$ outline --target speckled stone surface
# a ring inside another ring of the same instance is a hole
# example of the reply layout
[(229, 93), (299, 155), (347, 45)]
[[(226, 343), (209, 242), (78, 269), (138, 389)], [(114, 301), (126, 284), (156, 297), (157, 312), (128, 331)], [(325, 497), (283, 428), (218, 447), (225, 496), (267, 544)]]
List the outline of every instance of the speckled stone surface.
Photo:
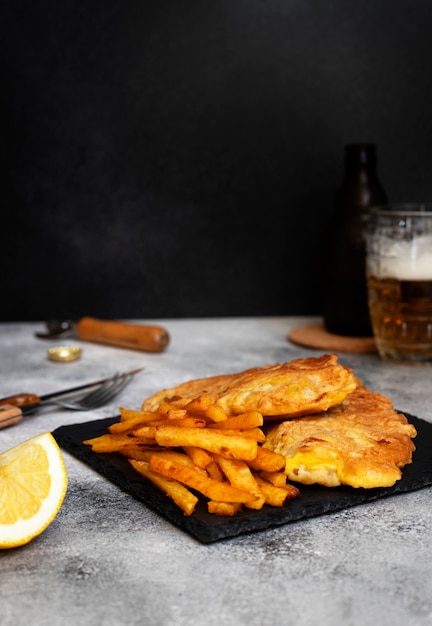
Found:
[[(69, 481), (68, 493), (58, 516), (42, 535), (26, 546), (0, 553), (0, 625), (5, 626), (92, 625), (201, 626), (269, 626), (432, 625), (432, 488), (427, 488), (363, 505), (328, 515), (204, 546), (157, 515), (65, 452)], [(68, 343), (84, 347), (81, 361), (68, 364), (54, 364), (45, 357), (52, 342), (37, 341), (32, 334), (43, 324), (0, 323), (0, 397), (20, 391), (46, 393), (139, 366), (146, 368), (112, 404), (90, 413), (74, 413), (52, 409), (0, 432), (0, 450), (6, 449), (38, 433), (58, 427), (114, 415), (119, 405), (137, 409), (145, 396), (189, 378), (227, 372), (307, 356), (319, 356), (322, 352), (296, 346), (287, 341), (288, 332), (298, 325), (315, 322), (314, 318), (252, 318), (248, 319), (159, 320), (171, 333), (171, 344), (164, 354), (149, 354), (72, 341)], [(375, 355), (340, 354), (341, 362), (351, 367), (367, 386), (391, 397), (395, 406), (432, 423), (432, 368), (387, 365)]]

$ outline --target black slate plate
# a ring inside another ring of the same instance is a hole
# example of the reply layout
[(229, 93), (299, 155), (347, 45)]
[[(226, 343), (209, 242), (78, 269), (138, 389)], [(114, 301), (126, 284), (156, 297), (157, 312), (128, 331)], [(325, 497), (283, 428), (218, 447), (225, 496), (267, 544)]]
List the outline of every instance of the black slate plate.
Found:
[(290, 500), (281, 508), (266, 506), (260, 511), (245, 509), (234, 517), (220, 517), (208, 514), (206, 506), (206, 499), (201, 498), (193, 515), (187, 518), (176, 505), (153, 485), (138, 475), (125, 458), (116, 453), (108, 454), (95, 454), (89, 446), (83, 445), (81, 441), (106, 433), (109, 425), (118, 421), (118, 417), (109, 418), (58, 428), (52, 433), (59, 445), (125, 491), (144, 503), (174, 524), (202, 542), (208, 543), (250, 532), (258, 531), (300, 520), (338, 511), (353, 506), (395, 494), (413, 491), (432, 484), (432, 424), (408, 414), (404, 413), (417, 430), (416, 447), (412, 463), (404, 469), (403, 478), (390, 488), (378, 488), (369, 490), (346, 487), (332, 488), (328, 489), (320, 486), (300, 486), (300, 497)]

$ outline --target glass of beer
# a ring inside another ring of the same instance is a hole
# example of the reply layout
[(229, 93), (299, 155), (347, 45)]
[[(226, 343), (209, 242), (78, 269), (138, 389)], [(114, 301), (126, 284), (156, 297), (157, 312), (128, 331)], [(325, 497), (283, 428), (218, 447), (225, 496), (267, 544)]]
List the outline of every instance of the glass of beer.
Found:
[(432, 364), (432, 204), (399, 204), (371, 209), (367, 233), (367, 259), (366, 259), (369, 311), (378, 352), (381, 358), (389, 362), (405, 364)]

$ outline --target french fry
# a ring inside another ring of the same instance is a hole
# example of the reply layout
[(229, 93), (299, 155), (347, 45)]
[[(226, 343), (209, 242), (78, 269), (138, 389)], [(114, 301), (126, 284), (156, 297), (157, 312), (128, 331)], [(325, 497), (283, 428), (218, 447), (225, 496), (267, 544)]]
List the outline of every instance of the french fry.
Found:
[(262, 478), (277, 487), (286, 487), (287, 475), (283, 472), (271, 472), (262, 470), (258, 473)]
[(170, 412), (175, 412), (179, 410), (183, 411), (185, 409), (182, 407), (180, 407), (173, 403), (165, 400), (160, 403), (158, 407), (158, 412), (159, 414), (167, 417), (168, 416)]
[(148, 462), (152, 454), (159, 451), (165, 451), (165, 449), (154, 445), (145, 446), (143, 445), (135, 445), (131, 444), (133, 445), (126, 446), (117, 451), (126, 458), (141, 461), (146, 461)]
[(294, 498), (299, 496), (300, 494), (300, 492), (298, 488), (293, 485), (287, 483), (284, 487), (288, 492), (289, 495), (287, 496), (290, 498)]
[(154, 484), (177, 504), (182, 509), (186, 516), (190, 516), (194, 510), (199, 499), (193, 494), (182, 484), (172, 479), (163, 476), (151, 470), (149, 464), (144, 461), (137, 461), (130, 458), (129, 462), (135, 470)]
[(133, 437), (137, 438), (142, 437), (151, 438), (149, 439), (154, 439), (156, 434), (157, 428), (156, 426), (152, 426), (148, 425), (146, 426), (142, 426), (132, 431)]
[(245, 507), (250, 509), (257, 510), (261, 510), (266, 503), (266, 499), (263, 493), (261, 495), (257, 497), (257, 500), (250, 502), (244, 504)]
[(162, 426), (157, 429), (155, 436), (156, 443), (161, 446), (168, 447), (173, 447), (194, 446), (203, 448), (210, 452), (214, 452), (228, 458), (239, 459), (248, 461), (254, 459), (257, 453), (257, 444), (255, 440), (245, 438), (238, 433), (234, 435), (227, 435), (215, 430), (204, 428), (182, 428), (174, 426)]
[(194, 469), (182, 465), (159, 457), (157, 455), (153, 455), (150, 461), (150, 469), (167, 477), (178, 481), (201, 493), (210, 499), (220, 502), (233, 502), (246, 503), (256, 499), (256, 496), (232, 486), (227, 483), (217, 481), (209, 477), (205, 477)]
[(181, 420), (189, 416), (186, 410), (182, 409), (174, 409), (167, 412), (166, 418), (170, 423), (174, 420), (175, 424), (177, 420)]
[(227, 478), (231, 485), (256, 496), (256, 500), (246, 503), (246, 507), (256, 509), (261, 509), (265, 503), (265, 498), (250, 469), (246, 462), (237, 460), (226, 459), (218, 455), (214, 455), (217, 463)]
[(223, 421), (216, 422), (209, 425), (209, 428), (229, 430), (240, 430), (251, 429), (262, 426), (264, 422), (262, 414), (255, 412), (249, 412), (230, 417)]
[(144, 423), (158, 418), (158, 413), (154, 412), (138, 410), (133, 410), (122, 407), (121, 406), (119, 410), (120, 414), (120, 418), (122, 422), (131, 420), (140, 419), (140, 423)]
[(148, 445), (150, 439), (138, 437), (133, 438), (128, 435), (122, 434), (118, 435), (106, 434), (95, 438), (84, 441), (83, 443), (92, 447), (92, 451), (99, 453), (110, 453), (119, 451), (121, 448), (126, 447), (132, 443), (136, 445)]
[(242, 503), (235, 503), (219, 502), (211, 500), (208, 503), (208, 512), (215, 515), (222, 516), (234, 516), (242, 507)]
[(148, 425), (148, 422), (144, 421), (138, 416), (137, 417), (115, 423), (109, 426), (108, 429), (112, 434), (120, 434), (124, 433), (131, 432), (137, 428), (143, 426)]
[(257, 428), (250, 428), (252, 429), (240, 430), (210, 429), (216, 432), (230, 436), (240, 436), (245, 438), (252, 439), (259, 443), (265, 442), (266, 438), (264, 433), (261, 429)]
[(213, 462), (213, 458), (209, 452), (200, 448), (193, 446), (183, 446), (184, 451), (193, 461), (196, 465), (204, 469), (211, 463)]
[(259, 445), (256, 457), (249, 464), (252, 469), (257, 470), (263, 470), (272, 472), (275, 471), (282, 471), (285, 467), (285, 458), (281, 455)]
[(173, 409), (168, 411), (167, 416), (169, 420), (178, 420), (183, 419), (187, 417), (187, 411), (184, 409)]
[(200, 473), (205, 476), (208, 476), (206, 470), (196, 465), (190, 457), (183, 453), (155, 446), (142, 447), (136, 446), (130, 446), (130, 447), (119, 450), (120, 453), (130, 459), (142, 461), (149, 463), (153, 455), (156, 455), (165, 459), (174, 461), (182, 465), (196, 469)]
[(222, 407), (212, 404), (205, 412), (205, 416), (213, 422), (219, 422), (228, 420), (228, 415)]
[(292, 498), (296, 496), (292, 493), (284, 487), (276, 487), (270, 483), (266, 481), (259, 476), (255, 474), (255, 479), (260, 487), (265, 498), (266, 504), (277, 507), (281, 507), (284, 503), (287, 498)]
[(224, 480), (224, 475), (221, 469), (218, 464), (215, 460), (212, 460), (206, 467), (206, 471), (207, 471), (209, 476), (214, 479), (223, 482)]
[(189, 413), (194, 413), (205, 414), (208, 409), (214, 404), (216, 399), (214, 396), (206, 395), (202, 395), (188, 402), (184, 407)]
[(151, 457), (155, 455), (166, 460), (169, 460), (184, 466), (192, 468), (204, 476), (208, 476), (206, 470), (200, 467), (195, 464), (191, 457), (184, 453), (172, 450), (167, 449), (163, 449), (150, 453), (149, 460), (150, 463)]
[(203, 428), (207, 426), (206, 420), (202, 418), (187, 416), (189, 417), (185, 417), (169, 418), (163, 419), (150, 423), (150, 425), (160, 427), (158, 426), (171, 425), (180, 427), (199, 428)]

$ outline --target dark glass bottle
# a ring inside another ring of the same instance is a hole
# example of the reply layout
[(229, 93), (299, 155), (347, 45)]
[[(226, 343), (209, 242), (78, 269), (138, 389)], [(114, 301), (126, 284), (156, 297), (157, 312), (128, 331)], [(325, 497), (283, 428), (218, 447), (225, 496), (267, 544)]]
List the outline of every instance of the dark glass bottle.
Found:
[(345, 148), (345, 171), (342, 184), (336, 196), (334, 216), (328, 239), (327, 268), (324, 303), (324, 325), (327, 331), (344, 336), (372, 336), (372, 331), (368, 312), (365, 262), (365, 229), (368, 212), (372, 206), (386, 204), (387, 200), (386, 195), (377, 175), (376, 145), (372, 144), (347, 144)]

